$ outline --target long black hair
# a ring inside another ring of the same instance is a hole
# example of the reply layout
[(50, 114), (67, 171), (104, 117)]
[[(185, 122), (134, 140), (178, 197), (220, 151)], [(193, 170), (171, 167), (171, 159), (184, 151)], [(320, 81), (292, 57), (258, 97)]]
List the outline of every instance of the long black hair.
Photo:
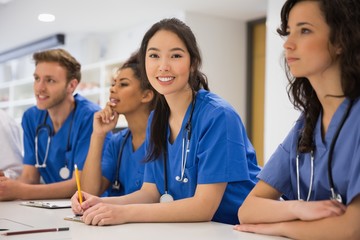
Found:
[[(169, 31), (175, 33), (184, 43), (190, 55), (191, 72), (189, 78), (189, 84), (193, 92), (196, 92), (202, 88), (209, 90), (207, 76), (200, 71), (201, 63), (202, 63), (200, 51), (197, 44), (195, 36), (189, 27), (184, 23), (178, 19), (174, 18), (164, 19), (154, 24), (145, 34), (142, 41), (139, 52), (139, 60), (141, 68), (142, 79), (149, 82), (146, 72), (145, 65), (146, 52), (147, 50), (149, 40), (153, 37), (154, 34), (161, 30)], [(166, 136), (170, 111), (169, 107), (163, 95), (157, 93), (155, 106), (151, 129), (150, 143), (145, 160), (146, 162), (151, 161), (159, 157), (164, 152), (167, 141)]]
[[(341, 53), (333, 60), (338, 60), (340, 64), (341, 78), (341, 84), (344, 95), (335, 97), (346, 97), (353, 99), (360, 97), (360, 35), (360, 5), (358, 0), (312, 0), (319, 3), (320, 9), (330, 30), (329, 41), (329, 46), (335, 46), (341, 49)], [(305, 124), (301, 134), (301, 139), (299, 143), (299, 152), (309, 152), (314, 149), (313, 138), (313, 133), (317, 120), (322, 108), (319, 100), (315, 92), (308, 79), (304, 77), (293, 77), (285, 59), (286, 74), (289, 81), (288, 90), (288, 95), (290, 100), (296, 109), (302, 111), (305, 119)], [(287, 0), (281, 11), (281, 25), (276, 31), (282, 36), (286, 36), (288, 24), (289, 14), (294, 5), (299, 2), (311, 0)]]

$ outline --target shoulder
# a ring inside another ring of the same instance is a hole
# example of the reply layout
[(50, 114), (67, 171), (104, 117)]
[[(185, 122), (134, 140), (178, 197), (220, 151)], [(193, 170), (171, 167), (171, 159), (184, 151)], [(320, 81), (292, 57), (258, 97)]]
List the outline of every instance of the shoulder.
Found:
[(32, 106), (23, 113), (22, 119), (23, 123), (25, 121), (30, 121), (38, 123), (39, 122), (44, 120), (45, 116), (47, 111), (45, 110), (41, 110), (36, 107), (37, 106)]
[(196, 96), (196, 101), (200, 103), (203, 107), (214, 108), (215, 108), (218, 110), (222, 109), (230, 111), (235, 111), (231, 104), (221, 97), (216, 94), (203, 89), (200, 89)]
[[(126, 137), (128, 133), (130, 134), (129, 130), (130, 129), (126, 128), (124, 129), (123, 129), (117, 132), (112, 134), (110, 141), (113, 144), (118, 145), (125, 140)], [(128, 139), (130, 139), (129, 137)]]
[(202, 89), (197, 93), (196, 99), (196, 103), (195, 110), (199, 113), (199, 117), (214, 118), (222, 116), (229, 117), (233, 117), (240, 118), (239, 114), (236, 111), (231, 104), (227, 102), (227, 101), (216, 94)]
[(77, 110), (80, 114), (81, 115), (93, 115), (93, 114), (101, 109), (100, 106), (94, 103), (89, 100), (78, 94), (77, 94), (73, 97), (75, 98), (76, 106), (76, 112)]

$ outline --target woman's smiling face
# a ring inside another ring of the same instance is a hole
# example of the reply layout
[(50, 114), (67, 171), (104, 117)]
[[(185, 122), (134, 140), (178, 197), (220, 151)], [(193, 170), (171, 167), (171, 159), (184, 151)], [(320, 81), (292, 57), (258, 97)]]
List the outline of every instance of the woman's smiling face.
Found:
[(165, 96), (174, 93), (180, 92), (184, 90), (188, 91), (190, 87), (188, 83), (190, 72), (190, 55), (183, 41), (173, 32), (165, 30), (160, 30), (152, 36), (148, 43), (146, 52), (145, 65), (147, 76), (154, 89)]

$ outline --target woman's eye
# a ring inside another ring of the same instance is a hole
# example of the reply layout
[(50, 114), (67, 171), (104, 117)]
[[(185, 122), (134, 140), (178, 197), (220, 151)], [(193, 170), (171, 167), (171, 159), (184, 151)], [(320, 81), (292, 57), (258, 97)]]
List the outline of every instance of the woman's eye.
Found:
[(152, 58), (157, 58), (160, 57), (156, 54), (149, 54), (149, 57)]
[(301, 28), (301, 33), (304, 34), (306, 34), (312, 32), (308, 29), (304, 28), (302, 30)]
[(183, 57), (179, 54), (175, 54), (171, 57), (174, 58), (180, 58)]

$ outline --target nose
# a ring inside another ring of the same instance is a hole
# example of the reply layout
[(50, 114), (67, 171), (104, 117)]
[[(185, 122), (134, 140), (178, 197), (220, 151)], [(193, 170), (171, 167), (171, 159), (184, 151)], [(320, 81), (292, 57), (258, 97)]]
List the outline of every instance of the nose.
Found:
[(36, 90), (38, 92), (43, 91), (46, 87), (45, 81), (43, 80), (39, 80), (41, 79), (34, 81), (34, 90)]
[(111, 84), (113, 85), (110, 85), (109, 91), (110, 93), (114, 93), (115, 92), (115, 88), (116, 84)]
[(286, 39), (283, 45), (283, 48), (286, 50), (294, 50), (296, 46), (295, 45), (294, 39), (289, 35)]
[(163, 58), (160, 62), (159, 70), (163, 72), (165, 71), (165, 72), (170, 70), (170, 66), (168, 60), (165, 58)]

